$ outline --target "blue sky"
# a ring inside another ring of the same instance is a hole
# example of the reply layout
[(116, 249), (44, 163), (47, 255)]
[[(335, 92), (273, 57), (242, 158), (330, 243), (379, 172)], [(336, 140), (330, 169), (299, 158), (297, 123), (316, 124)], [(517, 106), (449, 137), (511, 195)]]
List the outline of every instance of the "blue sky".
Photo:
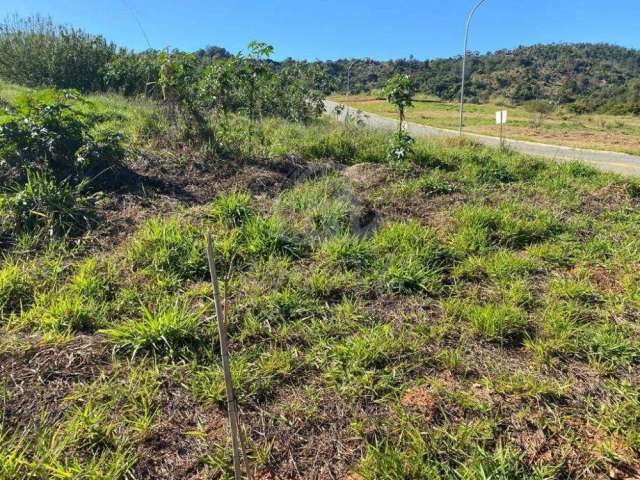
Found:
[[(147, 44), (133, 15), (134, 11), (154, 48), (176, 47), (188, 51), (208, 45), (223, 46), (233, 52), (241, 51), (254, 38), (275, 45), (277, 58), (331, 59), (353, 57), (367, 57), (383, 59), (413, 56), (420, 59), (453, 56), (461, 53), (464, 17), (475, 0), (248, 0), (242, 1), (220, 0), (0, 0), (0, 17), (15, 13), (22, 15), (37, 13), (52, 16), (55, 21), (81, 27), (93, 33), (99, 33), (118, 44), (138, 50), (145, 49)], [(478, 12), (472, 27), (470, 49), (483, 52), (537, 43), (560, 42), (607, 42), (640, 49), (640, 0), (487, 0)]]

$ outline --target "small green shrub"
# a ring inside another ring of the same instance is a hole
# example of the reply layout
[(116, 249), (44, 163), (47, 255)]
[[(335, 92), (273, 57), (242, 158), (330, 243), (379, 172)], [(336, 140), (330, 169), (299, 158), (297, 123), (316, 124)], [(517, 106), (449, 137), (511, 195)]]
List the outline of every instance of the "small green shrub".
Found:
[(0, 164), (0, 175), (3, 167), (13, 174), (14, 180), (23, 180), (28, 170), (48, 170), (58, 179), (75, 175), (96, 174), (107, 168), (120, 164), (125, 153), (122, 133), (112, 130), (101, 125), (108, 119), (93, 112), (85, 113), (79, 107), (87, 101), (72, 91), (41, 90), (18, 97), (9, 108), (9, 112), (0, 123), (0, 155), (5, 165)]
[(415, 139), (408, 134), (403, 128), (393, 134), (389, 143), (387, 157), (390, 162), (403, 162), (412, 158), (414, 153), (413, 146), (415, 143)]

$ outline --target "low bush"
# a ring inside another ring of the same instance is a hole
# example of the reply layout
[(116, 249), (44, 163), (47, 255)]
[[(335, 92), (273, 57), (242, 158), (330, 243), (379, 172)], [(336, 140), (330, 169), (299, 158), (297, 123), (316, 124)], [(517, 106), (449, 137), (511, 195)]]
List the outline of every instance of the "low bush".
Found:
[(42, 90), (19, 96), (10, 106), (7, 114), (0, 118), (0, 179), (21, 181), (25, 179), (28, 170), (50, 171), (58, 180), (72, 176), (80, 178), (97, 174), (106, 169), (121, 164), (125, 152), (122, 144), (123, 134), (103, 124), (109, 119), (97, 113), (94, 109), (80, 109), (86, 100), (73, 92), (66, 91)]

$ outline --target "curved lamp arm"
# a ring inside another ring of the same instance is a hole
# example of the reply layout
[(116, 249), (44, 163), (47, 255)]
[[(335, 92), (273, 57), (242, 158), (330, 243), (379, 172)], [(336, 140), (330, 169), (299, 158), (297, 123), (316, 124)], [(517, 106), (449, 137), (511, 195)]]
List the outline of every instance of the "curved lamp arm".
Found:
[(466, 70), (466, 56), (468, 48), (468, 41), (469, 29), (471, 21), (474, 15), (478, 9), (486, 0), (479, 0), (475, 5), (469, 13), (467, 19), (465, 28), (464, 43), (464, 48), (462, 66), (461, 84), (460, 99), (460, 107), (459, 130), (460, 135), (464, 134), (463, 133), (464, 117), (464, 94)]

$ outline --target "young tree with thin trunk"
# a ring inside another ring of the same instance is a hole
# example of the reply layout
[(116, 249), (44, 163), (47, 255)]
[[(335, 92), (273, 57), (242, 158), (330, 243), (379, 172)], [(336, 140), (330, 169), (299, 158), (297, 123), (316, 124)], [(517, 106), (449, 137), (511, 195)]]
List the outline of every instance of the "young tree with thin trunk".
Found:
[(383, 93), (388, 102), (396, 106), (399, 116), (399, 132), (402, 132), (402, 126), (405, 120), (405, 108), (412, 106), (413, 99), (415, 92), (415, 85), (409, 76), (405, 74), (395, 74), (389, 79), (384, 88)]

